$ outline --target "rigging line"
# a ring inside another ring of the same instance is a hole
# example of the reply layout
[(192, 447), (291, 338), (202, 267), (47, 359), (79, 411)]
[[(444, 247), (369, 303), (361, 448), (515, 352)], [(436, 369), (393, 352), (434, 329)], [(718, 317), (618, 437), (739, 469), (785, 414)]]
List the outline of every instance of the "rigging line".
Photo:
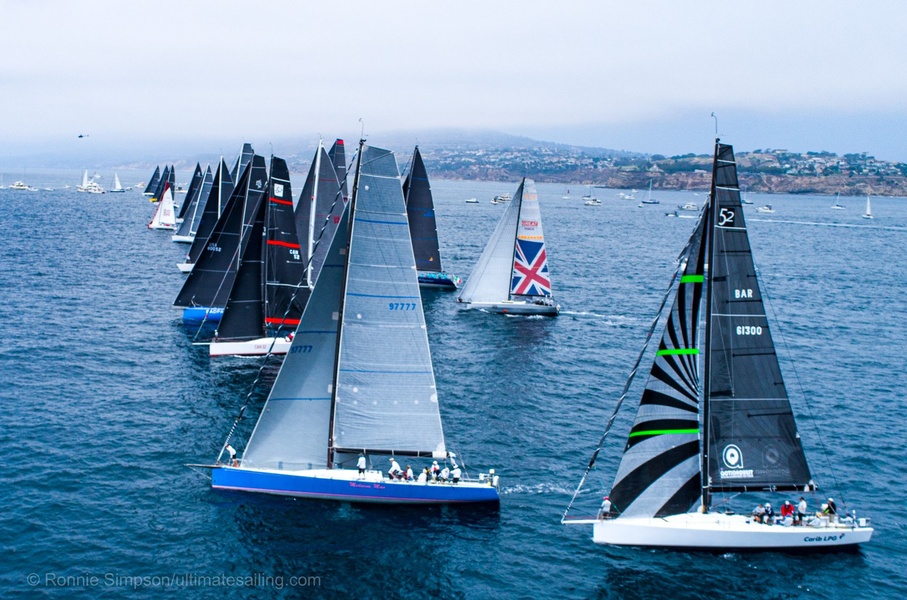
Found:
[[(831, 475), (836, 495), (841, 495), (843, 509), (846, 505), (842, 489), (836, 476), (826, 442), (822, 435), (817, 418), (811, 409), (811, 404), (807, 399), (802, 382), (789, 346), (782, 330), (779, 326), (775, 330), (779, 336), (791, 368), (796, 385), (810, 418), (816, 436), (819, 440), (819, 444), (822, 450), (826, 469)], [(780, 322), (769, 294), (765, 293), (766, 287), (758, 271), (756, 271), (758, 282), (762, 291), (763, 303), (768, 305), (775, 323)]]
[(581, 479), (560, 522), (565, 523), (568, 514), (581, 490), (587, 477), (594, 465), (597, 457), (602, 448), (619, 411), (628, 393), (653, 334), (673, 289), (676, 280), (685, 267), (685, 261), (680, 261), (672, 277), (655, 317), (652, 321), (646, 335), (645, 342), (634, 364), (613, 412), (608, 421), (605, 430), (596, 447)]
[[(255, 378), (250, 387), (243, 404), (228, 433), (216, 460), (220, 461), (240, 421), (241, 421), (255, 391), (261, 381), (264, 370), (271, 356), (276, 340), (276, 335), (264, 356)], [(321, 240), (337, 205), (338, 198), (343, 202), (342, 182), (338, 181), (338, 188), (333, 202), (325, 218), (324, 223), (313, 246), (313, 251), (307, 262), (306, 267), (310, 264), (314, 256), (314, 249)], [(282, 325), (285, 321), (291, 306), (295, 303), (296, 295), (302, 286), (301, 279), (281, 320)], [(351, 158), (350, 167), (358, 157), (358, 147)], [(305, 273), (305, 267), (302, 272)]]

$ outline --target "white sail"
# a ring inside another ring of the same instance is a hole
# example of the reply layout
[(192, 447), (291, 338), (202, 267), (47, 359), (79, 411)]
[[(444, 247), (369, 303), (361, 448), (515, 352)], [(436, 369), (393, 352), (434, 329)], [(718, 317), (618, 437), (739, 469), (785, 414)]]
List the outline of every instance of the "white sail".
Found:
[(176, 229), (175, 210), (172, 192), (169, 184), (166, 186), (160, 202), (159, 202), (155, 213), (148, 227), (154, 229)]
[(458, 297), (461, 302), (497, 302), (509, 299), (514, 253), (514, 247), (522, 195), (520, 189), (516, 201), (509, 202), (502, 217)]
[(355, 200), (348, 271), (341, 330), (333, 439), (335, 449), (431, 453), (446, 451), (416, 267), (399, 173), (393, 152), (365, 146), (360, 157), (361, 164)]
[(118, 191), (123, 189), (121, 185), (121, 183), (118, 177), (117, 173), (115, 173), (114, 176), (114, 191)]

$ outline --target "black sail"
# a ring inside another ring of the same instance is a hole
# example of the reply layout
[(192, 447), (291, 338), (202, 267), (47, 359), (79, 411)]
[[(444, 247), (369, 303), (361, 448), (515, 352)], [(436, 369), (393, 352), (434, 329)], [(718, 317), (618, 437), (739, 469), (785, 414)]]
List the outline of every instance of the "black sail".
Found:
[(431, 189), (426, 169), (418, 147), (416, 145), (408, 173), (403, 184), (403, 192), (405, 200), (410, 232), (418, 271), (437, 272), (442, 272), (436, 220), (435, 216)]
[(188, 207), (176, 235), (181, 236), (196, 236), (200, 222), (214, 183), (210, 165), (206, 169), (200, 183), (187, 201)]
[(251, 219), (255, 216), (262, 193), (252, 191), (250, 181), (256, 171), (253, 160), (244, 171), (220, 218), (215, 226), (175, 301), (173, 306), (180, 307), (202, 306), (207, 307), (224, 307), (231, 291), (239, 262), (249, 238), (248, 231), (252, 228)]
[(244, 143), (231, 171), (231, 177), (235, 182), (252, 159), (254, 152), (251, 143)]
[(246, 340), (264, 337), (263, 266), (266, 237), (265, 219), (267, 210), (267, 203), (260, 202), (250, 224), (248, 236), (240, 257), (239, 264), (215, 337), (219, 340)]
[(224, 161), (222, 158), (215, 174), (208, 199), (204, 206), (196, 231), (196, 235), (187, 255), (186, 262), (194, 265), (206, 244), (209, 237), (221, 215), (234, 190), (234, 182)]
[(144, 195), (149, 195), (153, 194), (156, 189), (161, 177), (160, 166), (156, 166), (156, 167), (152, 176), (145, 188), (143, 192)]
[[(170, 182), (171, 176), (171, 166), (166, 165), (155, 187), (151, 197), (151, 201), (159, 201), (163, 194), (165, 185)], [(176, 189), (175, 185), (171, 185), (171, 193), (175, 194)]]
[(701, 218), (680, 258), (686, 263), (676, 289), (673, 303), (639, 406), (610, 495), (613, 513), (626, 516), (657, 517), (687, 512), (700, 496), (700, 457), (699, 402), (700, 389), (698, 336), (704, 285), (705, 249), (703, 238), (705, 219)]
[(302, 259), (293, 206), (293, 199), (288, 168), (285, 160), (273, 156), (271, 163), (266, 219), (266, 239), (264, 259), (265, 297), (264, 317), (267, 329), (277, 335), (285, 335), (296, 329), (310, 292), (304, 281), (305, 265)]
[(185, 215), (189, 207), (197, 200), (200, 187), (203, 182), (203, 171), (202, 171), (199, 163), (197, 163), (191, 179), (189, 187), (183, 203), (181, 204), (180, 209), (177, 214), (177, 218), (181, 219), (185, 219)]
[(706, 345), (708, 409), (707, 416), (708, 470), (712, 491), (738, 491), (757, 489), (793, 490), (805, 486), (810, 480), (810, 474), (780, 369), (756, 275), (741, 202), (733, 146), (716, 143), (711, 200), (712, 245), (710, 264), (711, 303), (707, 326), (710, 331)]
[(296, 228), (300, 244), (303, 264), (308, 266), (306, 273), (306, 281), (309, 287), (313, 286), (322, 267), (329, 246), (340, 220), (345, 200), (342, 190), (342, 183), (338, 178), (329, 154), (319, 145), (295, 209)]
[(347, 169), (345, 161), (345, 151), (344, 140), (337, 138), (328, 153), (334, 167), (335, 172), (340, 185), (344, 202), (347, 202), (349, 197), (347, 183)]

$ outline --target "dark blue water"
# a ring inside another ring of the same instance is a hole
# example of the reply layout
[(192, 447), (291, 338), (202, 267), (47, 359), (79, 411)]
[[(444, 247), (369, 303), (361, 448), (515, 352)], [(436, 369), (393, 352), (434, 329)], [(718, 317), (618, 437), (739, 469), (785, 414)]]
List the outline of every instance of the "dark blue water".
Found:
[[(873, 198), (874, 221), (860, 219), (866, 199), (841, 199), (848, 211), (831, 211), (832, 198), (751, 195), (750, 230), (784, 371), (815, 478), (841, 504), (872, 517), (878, 531), (859, 553), (816, 556), (688, 553), (600, 547), (591, 543), (589, 528), (561, 526), (561, 517), (620, 393), (694, 220), (663, 217), (677, 203), (705, 199), (690, 193), (654, 193), (663, 204), (643, 207), (600, 189), (601, 207), (583, 207), (579, 185), (565, 201), (563, 186), (539, 185), (553, 285), (564, 312), (557, 319), (514, 318), (457, 310), (452, 294), (427, 294), (425, 305), (448, 445), (476, 469), (497, 468), (503, 487), (500, 509), (373, 507), (211, 491), (207, 474), (183, 465), (213, 461), (259, 369), (258, 361), (209, 359), (203, 348), (194, 347), (170, 306), (183, 280), (174, 265), (187, 249), (144, 227), (153, 208), (141, 194), (90, 196), (69, 191), (0, 192), (0, 376), (4, 414), (0, 435), (2, 587), (7, 592), (90, 598), (158, 594), (170, 587), (196, 597), (485, 597), (674, 598), (900, 598), (907, 595), (905, 522), (905, 305), (904, 246), (907, 241), (907, 201)], [(465, 279), (504, 208), (488, 202), (494, 194), (515, 191), (516, 183), (433, 182), (446, 268)], [(605, 447), (572, 514), (591, 514), (611, 482), (623, 442), (617, 434)], [(79, 173), (30, 170), (31, 185), (52, 187), (79, 181)], [(778, 213), (764, 216), (751, 209), (771, 201)], [(628, 409), (616, 421), (621, 433), (633, 416)], [(267, 387), (253, 393), (252, 407), (258, 407)], [(148, 175), (119, 173), (125, 183)], [(746, 507), (764, 497), (739, 499)]]

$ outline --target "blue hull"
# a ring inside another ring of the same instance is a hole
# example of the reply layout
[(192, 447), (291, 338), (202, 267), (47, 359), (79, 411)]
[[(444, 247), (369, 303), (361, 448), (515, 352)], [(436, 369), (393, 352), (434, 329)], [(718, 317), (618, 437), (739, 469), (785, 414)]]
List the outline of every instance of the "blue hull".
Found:
[(212, 468), (212, 488), (353, 502), (396, 504), (444, 504), (453, 503), (500, 502), (497, 489), (489, 485), (420, 484), (413, 482), (399, 482), (334, 479), (223, 467)]
[(190, 307), (184, 309), (182, 316), (183, 323), (192, 324), (199, 324), (203, 322), (210, 323), (219, 323), (223, 314), (224, 308), (220, 307)]

